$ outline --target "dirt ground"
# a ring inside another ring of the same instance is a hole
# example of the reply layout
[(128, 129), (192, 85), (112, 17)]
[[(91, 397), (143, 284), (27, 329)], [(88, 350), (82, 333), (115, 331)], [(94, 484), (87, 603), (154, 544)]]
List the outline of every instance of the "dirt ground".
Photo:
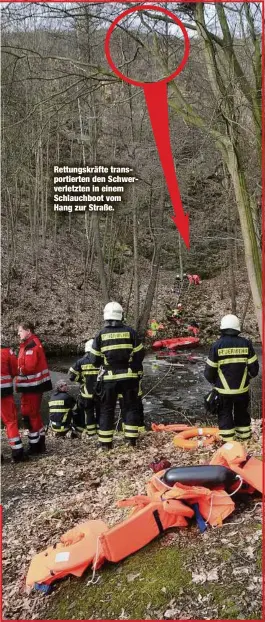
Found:
[[(89, 568), (81, 579), (70, 577), (56, 584), (51, 595), (45, 596), (35, 591), (25, 592), (25, 579), (32, 555), (57, 541), (64, 532), (83, 521), (101, 518), (111, 526), (128, 516), (128, 509), (116, 507), (117, 500), (146, 492), (145, 485), (153, 474), (149, 464), (163, 457), (168, 459), (173, 466), (208, 463), (217, 446), (188, 453), (174, 447), (172, 433), (147, 432), (141, 435), (137, 449), (125, 448), (122, 433), (116, 435), (114, 449), (107, 454), (98, 449), (96, 439), (56, 439), (49, 435), (47, 439), (47, 454), (16, 466), (11, 461), (6, 440), (2, 444), (4, 459), (2, 466), (2, 500), (4, 517), (3, 536), (3, 619), (217, 619), (261, 619), (261, 500), (259, 494), (234, 496), (236, 508), (220, 528), (209, 528), (202, 535), (194, 521), (188, 527), (168, 532), (137, 553), (118, 564), (106, 564), (100, 569), (98, 584), (88, 585), (92, 573)], [(252, 422), (255, 427), (254, 437), (248, 444), (248, 451), (259, 458), (261, 454), (260, 421)]]

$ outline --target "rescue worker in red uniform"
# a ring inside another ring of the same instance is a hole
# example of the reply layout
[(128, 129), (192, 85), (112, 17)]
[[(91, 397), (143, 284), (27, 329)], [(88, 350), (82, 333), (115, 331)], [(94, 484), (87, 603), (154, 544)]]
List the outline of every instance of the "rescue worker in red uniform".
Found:
[(26, 457), (24, 453), (22, 442), (18, 427), (18, 421), (17, 410), (13, 395), (13, 379), (17, 376), (18, 370), (17, 358), (13, 350), (6, 345), (3, 345), (4, 340), (2, 338), (1, 351), (1, 419), (6, 428), (7, 439), (12, 451), (12, 457), (15, 462), (23, 461)]
[(224, 442), (233, 440), (235, 436), (238, 441), (245, 441), (251, 438), (251, 419), (248, 412), (249, 394), (249, 385), (250, 379), (258, 375), (259, 367), (259, 363), (252, 344), (250, 340), (240, 336), (241, 329), (238, 317), (232, 314), (228, 314), (222, 318), (220, 328), (221, 332), (221, 336), (211, 347), (206, 364), (204, 375), (209, 382), (214, 385), (219, 395), (218, 421), (219, 429), (219, 433)]
[(101, 386), (101, 401), (98, 436), (103, 448), (108, 449), (112, 447), (114, 428), (114, 417), (116, 402), (119, 394), (123, 395), (124, 415), (124, 433), (126, 441), (133, 447), (136, 443), (139, 428), (141, 423), (138, 404), (139, 381), (138, 372), (140, 371), (144, 355), (143, 345), (138, 338), (136, 331), (131, 327), (124, 324), (122, 320), (123, 316), (123, 310), (120, 304), (116, 302), (109, 302), (104, 309), (104, 316), (105, 326), (95, 337), (91, 350), (91, 362), (96, 367), (102, 366), (98, 379)]
[(25, 427), (28, 427), (29, 453), (33, 454), (45, 452), (45, 431), (40, 412), (41, 401), (43, 393), (52, 389), (52, 384), (43, 347), (38, 337), (33, 333), (34, 327), (30, 322), (23, 322), (18, 327), (18, 332), (21, 342), (18, 358), (18, 374), (16, 384), (17, 392), (21, 392), (21, 411)]
[(82, 358), (78, 359), (74, 365), (68, 371), (69, 377), (72, 382), (78, 382), (80, 385), (80, 393), (77, 402), (77, 407), (74, 420), (74, 428), (80, 432), (85, 431), (90, 436), (95, 436), (97, 433), (97, 425), (99, 417), (99, 410), (100, 406), (95, 391), (99, 368), (94, 366), (91, 362), (91, 355), (90, 355), (93, 339), (89, 339), (85, 345), (85, 354)]

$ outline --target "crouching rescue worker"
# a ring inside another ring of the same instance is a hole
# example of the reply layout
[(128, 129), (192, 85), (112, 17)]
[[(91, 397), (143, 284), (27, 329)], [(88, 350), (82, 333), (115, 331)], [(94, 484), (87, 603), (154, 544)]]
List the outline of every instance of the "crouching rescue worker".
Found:
[(99, 367), (95, 367), (91, 362), (91, 350), (93, 339), (89, 339), (85, 345), (85, 355), (80, 359), (70, 368), (68, 372), (70, 380), (80, 384), (80, 393), (77, 402), (77, 408), (75, 413), (74, 424), (75, 429), (80, 432), (86, 431), (89, 436), (94, 436), (97, 432), (97, 424), (99, 416), (99, 409), (100, 407), (99, 400), (95, 394), (97, 378), (99, 371)]
[(100, 442), (105, 449), (111, 449), (113, 440), (115, 407), (118, 395), (121, 394), (123, 398), (124, 416), (124, 433), (126, 441), (132, 445), (136, 444), (140, 422), (138, 403), (139, 382), (138, 373), (141, 367), (144, 356), (144, 349), (142, 344), (139, 340), (136, 331), (131, 327), (124, 324), (122, 320), (123, 310), (120, 304), (116, 302), (109, 302), (104, 309), (104, 318), (105, 326), (94, 339), (91, 351), (91, 361), (97, 367), (102, 366), (98, 379), (101, 386), (101, 402), (98, 434)]
[(40, 411), (41, 402), (43, 393), (52, 389), (52, 384), (43, 347), (38, 337), (33, 333), (34, 327), (30, 322), (22, 322), (18, 327), (18, 334), (21, 341), (18, 359), (18, 375), (16, 381), (16, 390), (21, 393), (21, 411), (25, 427), (28, 428), (29, 452), (33, 454), (45, 452), (45, 430)]
[(17, 410), (13, 395), (13, 380), (15, 376), (17, 376), (18, 371), (17, 358), (13, 350), (6, 345), (3, 336), (1, 342), (1, 419), (6, 428), (6, 432), (8, 440), (12, 453), (12, 457), (15, 462), (23, 461), (26, 457), (24, 453), (22, 442), (18, 427), (18, 421)]
[(51, 429), (55, 432), (58, 437), (65, 436), (67, 432), (71, 430), (73, 417), (74, 419), (74, 409), (76, 402), (74, 398), (68, 392), (67, 383), (63, 378), (56, 383), (56, 387), (51, 396), (48, 404), (49, 406), (49, 413)]
[(252, 344), (250, 340), (240, 336), (241, 329), (239, 319), (235, 315), (229, 314), (222, 318), (220, 327), (221, 333), (221, 337), (211, 346), (204, 373), (206, 379), (213, 384), (218, 392), (219, 396), (218, 422), (220, 434), (224, 442), (233, 440), (236, 435), (237, 440), (242, 441), (248, 440), (251, 436), (251, 420), (248, 412), (249, 396), (249, 383), (251, 378), (257, 376), (259, 369), (259, 363)]

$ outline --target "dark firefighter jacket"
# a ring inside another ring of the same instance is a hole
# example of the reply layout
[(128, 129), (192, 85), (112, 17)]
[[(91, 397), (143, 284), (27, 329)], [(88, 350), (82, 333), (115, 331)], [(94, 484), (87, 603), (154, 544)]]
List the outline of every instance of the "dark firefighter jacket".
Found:
[(211, 347), (204, 372), (205, 377), (217, 390), (220, 394), (231, 395), (236, 395), (248, 392), (250, 378), (257, 376), (259, 369), (259, 363), (251, 341), (236, 334), (223, 334)]
[(65, 427), (68, 427), (71, 422), (72, 416), (72, 410), (76, 404), (75, 399), (71, 395), (66, 392), (55, 390), (52, 394), (48, 404), (49, 406), (49, 414), (51, 423), (53, 428), (57, 431), (63, 431)]
[(78, 359), (74, 365), (70, 368), (68, 372), (70, 380), (81, 384), (80, 392), (82, 397), (87, 398), (92, 398), (93, 396), (97, 378), (99, 371), (99, 367), (95, 367), (91, 362), (91, 353), (87, 352), (82, 358)]
[(93, 342), (91, 350), (91, 361), (96, 366), (102, 366), (106, 371), (104, 376), (104, 380), (114, 380), (134, 378), (138, 380), (138, 374), (142, 369), (142, 363), (144, 356), (144, 348), (138, 337), (136, 332), (132, 327), (125, 325), (121, 322), (117, 322), (108, 324), (98, 333)]

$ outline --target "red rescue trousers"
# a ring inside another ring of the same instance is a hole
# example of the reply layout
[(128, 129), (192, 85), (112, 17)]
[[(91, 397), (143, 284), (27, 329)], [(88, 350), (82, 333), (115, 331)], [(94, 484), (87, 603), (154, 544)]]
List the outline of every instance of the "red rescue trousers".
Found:
[(43, 422), (41, 417), (40, 410), (41, 403), (42, 397), (42, 393), (21, 393), (21, 413), (24, 421), (25, 427), (27, 427), (29, 431), (28, 436), (29, 443), (33, 445), (39, 442), (41, 436), (45, 436), (45, 431)]
[(9, 444), (13, 452), (24, 449), (23, 447), (18, 427), (18, 421), (17, 410), (14, 399), (13, 395), (8, 395), (1, 398), (1, 418), (6, 428), (6, 432)]

